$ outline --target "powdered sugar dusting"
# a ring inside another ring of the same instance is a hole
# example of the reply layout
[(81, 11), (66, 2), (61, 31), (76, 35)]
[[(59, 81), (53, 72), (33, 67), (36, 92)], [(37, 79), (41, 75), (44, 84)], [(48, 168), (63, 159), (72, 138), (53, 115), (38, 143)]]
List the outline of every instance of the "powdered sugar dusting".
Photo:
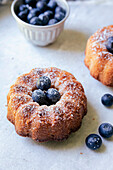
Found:
[(26, 94), (31, 96), (32, 94), (32, 89), (31, 89), (28, 87), (22, 86), (24, 85), (15, 84), (11, 86), (10, 91), (10, 93), (9, 91), (7, 98), (9, 103), (9, 101), (11, 96), (14, 95), (16, 94), (14, 93), (20, 94), (18, 93), (23, 94), (21, 93)]
[(93, 52), (93, 54), (96, 54), (100, 59), (103, 58), (107, 60), (112, 60), (113, 55), (109, 52), (108, 51), (106, 47), (107, 39), (112, 36), (113, 36), (113, 26), (108, 26), (110, 27), (106, 27), (104, 28), (99, 30), (91, 37), (92, 39), (90, 47)]
[[(77, 81), (73, 75), (65, 71), (52, 67), (53, 68), (39, 69), (41, 68), (31, 70), (31, 72), (27, 74), (23, 75), (18, 78), (16, 82), (16, 86), (20, 84), (19, 90), (15, 90), (18, 88), (16, 87), (13, 88), (13, 95), (17, 95), (13, 99), (12, 101), (10, 98), (10, 103), (13, 107), (13, 105), (18, 106), (18, 103), (20, 103), (20, 106), (17, 113), (18, 114), (17, 119), (18, 117), (17, 122), (19, 122), (23, 127), (24, 125), (24, 134), (25, 132), (25, 127), (26, 129), (26, 135), (28, 135), (28, 132), (35, 136), (32, 138), (39, 138), (37, 137), (36, 137), (40, 128), (45, 127), (43, 133), (47, 133), (50, 137), (54, 138), (52, 137), (56, 134), (53, 135), (54, 131), (58, 132), (56, 126), (59, 126), (58, 130), (59, 128), (63, 129), (64, 128), (69, 134), (71, 129), (75, 129), (80, 126), (82, 117), (86, 114), (86, 102), (87, 102), (82, 85)], [(28, 94), (29, 89), (33, 89), (36, 84), (37, 78), (41, 76), (49, 76), (52, 82), (52, 87), (56, 88), (59, 92), (60, 92), (61, 96), (60, 100), (54, 105), (46, 106), (48, 105), (43, 105), (41, 106), (37, 103), (32, 101), (32, 99), (30, 95), (26, 95), (26, 93)], [(48, 134), (47, 130), (52, 128), (52, 132), (51, 129)], [(73, 122), (77, 122), (76, 121), (78, 122), (73, 124)], [(82, 107), (82, 111), (81, 113), (81, 109)], [(24, 123), (23, 125), (20, 123)], [(18, 95), (21, 94), (20, 96)], [(29, 126), (27, 125), (30, 124)]]
[(31, 101), (33, 101), (31, 97), (25, 94), (24, 95), (22, 94), (14, 94), (16, 95), (12, 95), (12, 98), (11, 96), (9, 104), (12, 109), (16, 108), (14, 109), (16, 109), (21, 105)]

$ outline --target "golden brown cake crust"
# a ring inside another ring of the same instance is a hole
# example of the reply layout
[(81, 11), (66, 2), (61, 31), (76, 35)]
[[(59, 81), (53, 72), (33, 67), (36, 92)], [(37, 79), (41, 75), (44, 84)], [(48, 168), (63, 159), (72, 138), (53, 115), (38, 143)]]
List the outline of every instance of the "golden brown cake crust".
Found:
[(113, 87), (113, 54), (109, 53), (106, 47), (107, 39), (112, 36), (113, 36), (113, 25), (109, 25), (111, 26), (104, 27), (103, 29), (100, 29), (88, 39), (88, 40), (85, 53), (86, 56), (84, 62), (85, 60), (85, 65), (89, 68), (90, 72), (91, 75), (96, 79), (102, 82), (104, 85), (111, 86)]
[[(57, 68), (52, 67), (50, 68), (37, 68), (32, 70), (27, 74), (21, 75), (23, 76), (18, 77), (14, 85), (12, 85), (9, 92), (7, 96), (8, 110), (7, 116), (8, 120), (12, 122), (15, 126), (16, 131), (19, 135), (24, 136), (28, 136), (37, 141), (42, 142), (50, 140), (62, 140), (68, 137), (70, 133), (75, 131), (78, 130), (81, 125), (82, 119), (85, 115), (87, 111), (87, 100), (82, 85), (75, 78), (72, 74)], [(61, 97), (59, 101), (54, 105), (49, 105), (51, 106), (44, 105), (40, 106), (38, 103), (34, 102), (33, 101), (31, 96), (34, 89), (36, 89), (36, 83), (37, 79), (41, 76), (48, 76), (51, 80), (51, 87), (54, 87), (60, 91)]]

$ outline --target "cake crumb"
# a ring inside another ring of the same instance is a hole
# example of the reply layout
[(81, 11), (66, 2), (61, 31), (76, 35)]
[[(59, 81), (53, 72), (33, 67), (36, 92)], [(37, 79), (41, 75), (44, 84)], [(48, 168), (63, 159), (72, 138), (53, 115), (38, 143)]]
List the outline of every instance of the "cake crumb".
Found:
[(80, 152), (81, 155), (84, 153)]

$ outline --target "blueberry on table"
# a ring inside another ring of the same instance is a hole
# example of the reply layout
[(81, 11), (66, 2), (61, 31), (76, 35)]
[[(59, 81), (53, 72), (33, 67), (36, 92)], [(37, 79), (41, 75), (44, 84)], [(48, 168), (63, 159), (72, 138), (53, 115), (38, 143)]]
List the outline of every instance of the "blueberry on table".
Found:
[(109, 37), (106, 44), (106, 47), (109, 52), (113, 54), (113, 36), (111, 37)]
[(58, 20), (59, 21), (61, 21), (65, 16), (65, 14), (61, 12), (57, 13), (56, 12), (54, 18)]
[(47, 90), (46, 95), (48, 99), (51, 103), (57, 103), (55, 102), (59, 101), (60, 97), (60, 93), (55, 89), (53, 88), (51, 88)]
[(57, 13), (61, 12), (65, 14), (66, 12), (62, 7), (58, 6), (55, 8), (55, 13)]
[(42, 21), (38, 18), (40, 17), (35, 17), (31, 18), (31, 20), (29, 22), (30, 24), (35, 25), (42, 25)]
[(49, 19), (53, 18), (54, 15), (52, 11), (48, 10), (44, 12), (44, 15), (49, 17)]
[(39, 18), (42, 22), (42, 25), (47, 25), (48, 21), (49, 21), (49, 17), (47, 15), (41, 14), (40, 13)]
[(54, 11), (57, 6), (57, 2), (53, 0), (50, 0), (48, 4), (49, 5), (47, 5), (50, 10)]
[(38, 89), (44, 90), (48, 90), (49, 89), (51, 85), (51, 81), (49, 77), (45, 76), (40, 77), (37, 81), (36, 86)]
[(100, 148), (102, 144), (102, 140), (99, 135), (95, 134), (91, 134), (86, 138), (85, 143), (86, 141), (86, 145), (89, 149), (93, 150), (96, 150)]
[(18, 13), (18, 17), (24, 21), (26, 21), (28, 12), (29, 12), (28, 9), (23, 10), (25, 11), (21, 11)]
[(99, 127), (99, 132), (102, 137), (106, 138), (110, 138), (113, 134), (113, 126), (111, 124), (107, 123), (102, 123)]
[(102, 96), (101, 101), (104, 106), (109, 107), (113, 105), (113, 96), (110, 94), (104, 94), (106, 95)]
[(33, 101), (39, 103), (41, 105), (45, 104), (46, 102), (46, 96), (44, 92), (45, 91), (43, 91), (40, 89), (36, 90), (32, 92), (32, 97)]
[(32, 9), (31, 9), (27, 17), (27, 20), (30, 21), (31, 19), (32, 18), (38, 16), (40, 13), (39, 9), (35, 8), (34, 8)]
[(57, 23), (58, 21), (55, 19), (50, 19), (48, 23), (48, 25), (53, 25)]
[(34, 0), (25, 0), (25, 4), (29, 4), (30, 6), (35, 7), (36, 5), (36, 1)]
[(38, 1), (36, 4), (36, 7), (41, 11), (39, 12), (44, 12), (47, 8), (47, 7), (46, 3), (42, 1)]

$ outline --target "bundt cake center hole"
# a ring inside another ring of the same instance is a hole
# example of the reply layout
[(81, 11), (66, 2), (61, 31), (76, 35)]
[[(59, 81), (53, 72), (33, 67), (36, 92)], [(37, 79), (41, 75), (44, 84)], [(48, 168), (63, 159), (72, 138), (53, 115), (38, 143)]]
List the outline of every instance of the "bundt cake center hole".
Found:
[(60, 100), (61, 96), (59, 92), (56, 88), (50, 88), (46, 91), (47, 90), (43, 90), (35, 88), (32, 90), (32, 97), (33, 101), (38, 103), (40, 106), (43, 105), (47, 105), (48, 106), (56, 104), (59, 100)]
[(49, 77), (45, 76), (41, 76), (43, 77), (39, 77), (37, 81), (35, 86), (32, 89), (32, 97), (33, 101), (38, 103), (40, 105), (45, 105), (49, 106), (53, 104), (55, 104), (59, 101), (61, 96), (58, 89), (53, 85), (51, 85), (51, 81)]

